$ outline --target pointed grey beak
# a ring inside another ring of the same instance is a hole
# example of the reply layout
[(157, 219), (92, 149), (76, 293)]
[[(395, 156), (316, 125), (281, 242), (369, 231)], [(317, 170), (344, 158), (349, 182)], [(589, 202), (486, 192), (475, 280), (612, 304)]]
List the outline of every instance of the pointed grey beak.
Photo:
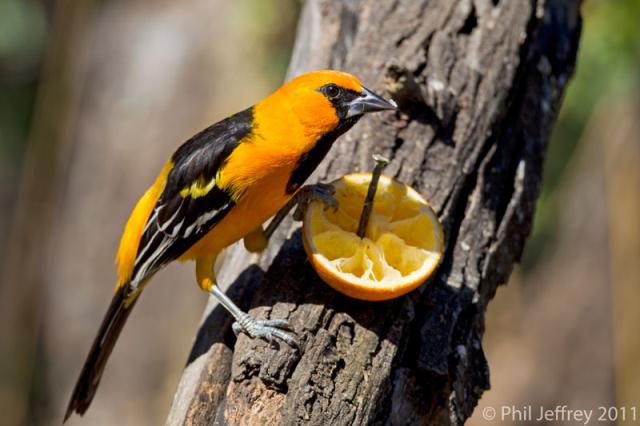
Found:
[(386, 110), (393, 110), (397, 109), (397, 104), (392, 100), (387, 100), (367, 89), (363, 85), (361, 96), (355, 99), (349, 103), (349, 108), (347, 114), (347, 118), (371, 112), (374, 112)]

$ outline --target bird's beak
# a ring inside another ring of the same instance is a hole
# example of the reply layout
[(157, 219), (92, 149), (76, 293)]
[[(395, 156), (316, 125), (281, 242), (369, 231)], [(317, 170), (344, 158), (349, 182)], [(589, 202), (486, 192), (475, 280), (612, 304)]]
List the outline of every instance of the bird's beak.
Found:
[(387, 110), (393, 110), (397, 109), (397, 104), (392, 100), (387, 100), (376, 94), (364, 87), (362, 87), (361, 96), (350, 102), (347, 114), (347, 118), (364, 114), (366, 113)]

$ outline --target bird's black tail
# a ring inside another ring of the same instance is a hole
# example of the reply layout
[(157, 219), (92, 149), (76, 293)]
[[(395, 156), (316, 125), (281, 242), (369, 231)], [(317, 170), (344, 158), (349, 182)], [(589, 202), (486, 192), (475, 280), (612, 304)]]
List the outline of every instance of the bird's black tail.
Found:
[(74, 389), (64, 419), (64, 423), (74, 411), (81, 415), (85, 413), (91, 403), (99, 384), (104, 369), (108, 359), (128, 317), (135, 304), (136, 300), (127, 300), (127, 285), (123, 285), (116, 292), (106, 313), (81, 372)]

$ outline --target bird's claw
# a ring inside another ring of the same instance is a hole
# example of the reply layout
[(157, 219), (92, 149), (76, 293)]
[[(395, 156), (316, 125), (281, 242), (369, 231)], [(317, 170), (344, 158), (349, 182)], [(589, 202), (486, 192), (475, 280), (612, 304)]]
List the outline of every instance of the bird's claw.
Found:
[(257, 319), (247, 314), (239, 320), (232, 324), (232, 329), (236, 336), (241, 332), (246, 334), (252, 338), (261, 338), (273, 344), (274, 338), (278, 338), (294, 348), (299, 349), (299, 344), (296, 336), (293, 332), (293, 329), (287, 320), (281, 319)]
[(296, 195), (298, 198), (298, 202), (297, 207), (293, 214), (294, 220), (299, 221), (303, 219), (305, 208), (313, 201), (320, 201), (324, 203), (326, 209), (332, 208), (334, 212), (338, 210), (339, 204), (338, 200), (334, 196), (336, 191), (333, 184), (321, 183), (316, 183), (316, 184), (304, 186), (300, 190)]

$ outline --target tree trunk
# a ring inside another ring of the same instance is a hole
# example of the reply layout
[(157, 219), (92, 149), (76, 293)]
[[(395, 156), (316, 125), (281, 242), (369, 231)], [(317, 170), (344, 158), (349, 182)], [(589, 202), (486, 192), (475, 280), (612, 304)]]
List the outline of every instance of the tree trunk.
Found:
[(444, 260), (434, 277), (412, 294), (385, 303), (368, 303), (346, 298), (322, 282), (306, 260), (297, 224), (287, 222), (255, 265), (247, 267), (247, 253), (235, 247), (223, 277), (238, 277), (230, 287), (229, 295), (259, 318), (288, 318), (302, 341), (302, 354), (283, 344), (275, 346), (241, 335), (236, 342), (230, 330), (230, 317), (212, 302), (199, 332), (167, 421), (170, 425), (223, 423), (228, 424), (461, 424), (470, 416), (483, 391), (489, 388), (489, 371), (482, 347), (484, 313), (499, 284), (504, 284), (523, 250), (539, 189), (546, 144), (563, 91), (574, 66), (580, 31), (579, 1), (419, 0), (307, 0), (302, 14), (289, 75), (320, 68), (348, 69), (378, 92), (385, 88), (399, 104), (402, 112), (369, 116), (339, 141), (311, 180), (328, 181), (349, 172), (372, 169), (371, 153), (380, 153), (393, 160), (384, 172), (412, 185), (430, 201), (444, 225), (447, 243)]

